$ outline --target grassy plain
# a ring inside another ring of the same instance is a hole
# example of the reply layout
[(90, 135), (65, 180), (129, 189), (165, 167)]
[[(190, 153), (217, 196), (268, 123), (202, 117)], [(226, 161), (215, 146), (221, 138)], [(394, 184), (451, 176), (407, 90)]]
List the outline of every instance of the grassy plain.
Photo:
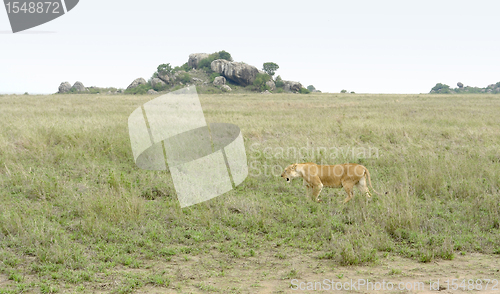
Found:
[[(126, 121), (133, 110), (156, 96), (74, 95), (0, 96), (0, 293), (134, 293), (179, 293), (196, 292), (247, 293), (266, 292), (270, 283), (280, 284), (276, 291), (288, 291), (291, 279), (336, 272), (338, 279), (348, 278), (341, 273), (363, 265), (369, 268), (355, 274), (369, 278), (373, 269), (396, 259), (419, 267), (456, 258), (486, 256), (494, 262), (491, 269), (479, 270), (473, 278), (488, 278), (499, 264), (500, 240), (500, 95), (445, 95), (277, 94), (271, 95), (249, 94), (199, 95), (207, 121), (232, 123), (239, 126), (244, 137), (250, 170), (249, 177), (233, 191), (201, 204), (181, 209), (168, 172), (142, 171), (134, 165)], [(300, 179), (288, 184), (279, 177), (283, 167), (291, 163), (309, 161), (327, 164), (351, 162), (361, 163), (370, 169), (374, 189), (388, 194), (367, 199), (359, 193), (346, 205), (341, 204), (345, 196), (343, 190), (323, 189), (321, 204), (307, 199)], [(405, 275), (400, 268), (383, 270), (390, 276)]]

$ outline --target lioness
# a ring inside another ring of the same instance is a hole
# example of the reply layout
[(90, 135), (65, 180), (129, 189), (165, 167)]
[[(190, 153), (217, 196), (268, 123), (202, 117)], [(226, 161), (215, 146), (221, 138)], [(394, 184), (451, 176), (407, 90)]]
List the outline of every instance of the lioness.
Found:
[(353, 198), (353, 186), (356, 185), (358, 189), (368, 197), (372, 197), (367, 185), (367, 179), (370, 186), (374, 192), (380, 195), (382, 195), (372, 187), (368, 169), (361, 165), (351, 163), (334, 165), (319, 165), (310, 162), (308, 163), (296, 163), (288, 166), (284, 171), (281, 176), (289, 182), (294, 178), (301, 177), (303, 178), (303, 183), (307, 188), (307, 194), (312, 193), (312, 199), (317, 202), (320, 202), (319, 195), (323, 187), (344, 188), (347, 194), (347, 198), (344, 201), (345, 204)]

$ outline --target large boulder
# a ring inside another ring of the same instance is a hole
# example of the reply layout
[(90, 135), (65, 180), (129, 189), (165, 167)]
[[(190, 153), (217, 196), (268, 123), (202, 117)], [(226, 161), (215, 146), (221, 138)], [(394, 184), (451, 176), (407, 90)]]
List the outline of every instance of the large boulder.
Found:
[(83, 84), (84, 83), (82, 83), (78, 81), (77, 82), (76, 81), (72, 87), (72, 89), (74, 89), (78, 92), (85, 92), (86, 90), (86, 89)]
[(226, 78), (222, 76), (219, 76), (214, 79), (213, 85), (217, 86), (221, 86), (226, 84)]
[(154, 94), (158, 94), (158, 92), (153, 89), (149, 89), (147, 92), (147, 94), (152, 94), (150, 95)]
[(285, 92), (299, 92), (301, 88), (303, 88), (302, 84), (298, 82), (290, 81), (283, 81), (284, 83), (284, 87), (283, 87)]
[(222, 84), (221, 89), (223, 92), (229, 92), (233, 90), (227, 85), (223, 85)]
[(234, 82), (243, 86), (247, 86), (253, 84), (257, 74), (259, 73), (258, 69), (255, 67), (244, 63), (232, 62), (222, 59), (214, 60), (211, 64), (211, 70), (222, 75), (226, 78)]
[(197, 68), (199, 63), (201, 60), (209, 57), (209, 54), (205, 53), (195, 53), (189, 55), (188, 64), (189, 67), (192, 68)]
[(158, 78), (153, 78), (151, 81), (151, 85), (154, 89), (157, 85), (163, 86), (167, 84), (162, 80)]
[(271, 89), (269, 90), (274, 91), (276, 90), (276, 86), (274, 81), (272, 80), (268, 80), (270, 81), (266, 82), (266, 85)]
[(164, 82), (165, 83), (169, 83), (171, 78), (167, 74), (163, 75), (162, 74), (158, 74), (158, 78)]
[(58, 93), (65, 93), (69, 92), (71, 88), (71, 84), (68, 82), (62, 82), (59, 87), (58, 89)]
[(128, 89), (130, 89), (138, 87), (140, 85), (147, 84), (146, 80), (143, 78), (138, 78), (134, 80), (127, 88)]

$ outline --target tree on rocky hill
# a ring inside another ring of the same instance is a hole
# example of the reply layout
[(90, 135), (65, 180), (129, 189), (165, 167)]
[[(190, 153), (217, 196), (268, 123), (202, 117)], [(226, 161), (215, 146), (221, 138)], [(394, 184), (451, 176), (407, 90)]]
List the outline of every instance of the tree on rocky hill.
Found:
[(233, 59), (230, 53), (227, 52), (223, 50), (218, 52), (217, 52), (219, 59), (224, 59), (229, 61), (233, 61)]
[(172, 68), (170, 64), (171, 63), (166, 63), (168, 64), (160, 64), (157, 68), (157, 70), (158, 74), (163, 75), (167, 75), (171, 73), (172, 72)]
[(276, 73), (274, 72), (279, 69), (279, 65), (273, 62), (267, 62), (263, 64), (263, 70), (268, 74), (271, 76), (272, 76)]

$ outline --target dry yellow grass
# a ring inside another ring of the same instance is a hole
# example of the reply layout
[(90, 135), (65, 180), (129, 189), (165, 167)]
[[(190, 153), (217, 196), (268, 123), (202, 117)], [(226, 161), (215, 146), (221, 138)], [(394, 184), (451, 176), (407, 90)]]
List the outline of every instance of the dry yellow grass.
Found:
[[(133, 161), (127, 127), (128, 114), (154, 96), (59, 95), (39, 96), (0, 95), (0, 280), (5, 278), (10, 282), (0, 284), (0, 293), (102, 291), (122, 293), (153, 289), (182, 292), (186, 290), (252, 293), (252, 289), (216, 285), (225, 275), (234, 276), (234, 265), (261, 261), (263, 266), (246, 273), (258, 282), (293, 278), (293, 271), (276, 276), (270, 267), (287, 268), (298, 253), (329, 268), (341, 268), (345, 265), (383, 263), (393, 255), (422, 262), (452, 258), (461, 253), (500, 254), (499, 206), (500, 168), (500, 97), (495, 95), (429, 95), (287, 94), (225, 94), (199, 96), (207, 121), (238, 124), (243, 133), (251, 173), (244, 183), (231, 192), (196, 206), (180, 209), (169, 173), (138, 170)], [(299, 181), (287, 185), (279, 176), (283, 167), (291, 163), (309, 161), (327, 164), (350, 162), (361, 163), (369, 168), (375, 189), (389, 194), (368, 200), (357, 193), (349, 205), (342, 205), (343, 194), (326, 189), (322, 192), (324, 203), (314, 203), (304, 197), (305, 191)], [(187, 279), (194, 274), (203, 281), (213, 281), (214, 286)], [(177, 273), (173, 261), (180, 267)]]

